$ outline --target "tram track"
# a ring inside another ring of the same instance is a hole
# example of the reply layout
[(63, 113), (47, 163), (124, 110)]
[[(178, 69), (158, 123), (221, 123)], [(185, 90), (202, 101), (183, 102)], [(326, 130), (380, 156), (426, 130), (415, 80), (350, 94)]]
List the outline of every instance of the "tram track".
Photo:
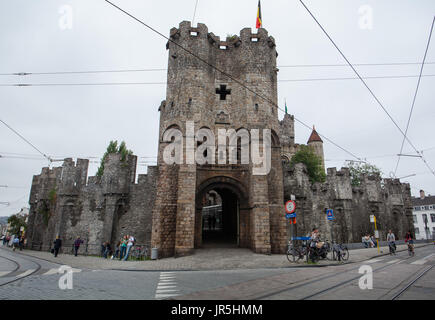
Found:
[[(39, 263), (33, 260), (20, 257), (24, 260), (28, 261), (36, 265), (36, 269), (32, 269), (28, 268), (27, 271), (18, 261), (8, 258), (4, 256), (0, 256), (2, 258), (8, 260), (12, 262), (17, 266), (14, 270), (9, 273), (11, 273), (15, 272), (21, 269), (23, 269), (23, 273), (20, 275), (15, 276), (14, 278), (3, 283), (0, 283), (0, 287), (4, 286), (23, 279), (33, 275), (37, 273), (43, 267)], [(29, 272), (27, 272), (31, 270), (33, 271)]]
[(435, 265), (431, 265), (431, 266), (423, 268), (424, 270), (423, 272), (419, 273), (419, 275), (412, 280), (396, 293), (391, 299), (392, 300), (396, 300), (401, 296), (412, 286), (421, 278), (431, 270), (434, 266)]
[[(337, 276), (337, 270), (333, 270), (335, 271), (330, 272), (325, 275), (314, 277), (308, 281), (304, 282), (300, 282), (292, 287), (283, 289), (260, 296), (254, 299), (266, 299), (274, 296), (280, 294), (296, 290), (321, 281), (333, 278)], [(324, 289), (311, 294), (298, 299), (300, 300), (307, 300), (325, 293), (340, 287), (358, 279), (362, 276), (359, 275), (343, 281), (342, 281)], [(380, 271), (387, 268), (400, 263), (414, 257), (407, 257), (396, 262), (392, 264), (388, 264), (384, 266), (374, 269), (373, 272)], [(359, 269), (361, 265), (355, 267), (348, 268), (339, 271), (344, 273), (351, 272)], [(358, 262), (359, 265), (363, 262)]]
[(15, 272), (20, 268), (20, 264), (17, 262), (11, 259), (7, 258), (3, 256), (0, 256), (0, 258), (2, 258), (6, 260), (10, 261), (16, 265), (14, 266), (16, 266), (14, 270), (10, 271), (5, 275), (4, 276), (6, 276), (8, 274)]

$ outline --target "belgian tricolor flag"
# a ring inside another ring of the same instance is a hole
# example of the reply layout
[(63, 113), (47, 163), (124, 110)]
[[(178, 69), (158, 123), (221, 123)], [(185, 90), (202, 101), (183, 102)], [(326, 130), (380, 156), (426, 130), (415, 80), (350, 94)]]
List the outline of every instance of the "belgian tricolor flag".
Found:
[(257, 15), (256, 22), (256, 27), (257, 29), (262, 27), (262, 22), (261, 11), (261, 7), (260, 0), (259, 0), (258, 5)]

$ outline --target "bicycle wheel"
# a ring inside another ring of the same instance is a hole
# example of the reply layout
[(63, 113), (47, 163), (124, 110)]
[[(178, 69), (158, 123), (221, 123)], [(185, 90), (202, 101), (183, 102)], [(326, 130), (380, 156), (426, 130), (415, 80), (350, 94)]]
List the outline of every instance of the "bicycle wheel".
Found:
[(343, 261), (347, 261), (349, 258), (349, 252), (347, 248), (348, 247), (343, 247), (341, 250), (341, 258)]
[(294, 248), (290, 249), (289, 249), (287, 253), (287, 258), (289, 261), (290, 262), (297, 262), (300, 258), (300, 256), (298, 250)]
[(326, 255), (326, 260), (330, 261), (334, 260), (333, 250), (328, 250), (327, 254)]
[(294, 262), (293, 259), (292, 249), (288, 249), (286, 255), (287, 258), (289, 262)]

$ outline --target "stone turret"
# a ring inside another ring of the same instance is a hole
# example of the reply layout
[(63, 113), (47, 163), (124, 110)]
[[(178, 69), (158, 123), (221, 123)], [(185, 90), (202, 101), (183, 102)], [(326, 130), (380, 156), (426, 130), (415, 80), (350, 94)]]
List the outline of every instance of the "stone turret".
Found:
[(313, 148), (315, 153), (321, 158), (322, 164), (323, 169), (325, 169), (324, 159), (323, 142), (319, 135), (315, 129), (314, 125), (313, 128), (313, 129), (311, 134), (308, 140), (307, 145)]
[(283, 119), (280, 123), (280, 131), (281, 153), (284, 161), (290, 161), (291, 157), (295, 154), (296, 150), (295, 149), (295, 137), (294, 120), (294, 116), (289, 114), (285, 114)]

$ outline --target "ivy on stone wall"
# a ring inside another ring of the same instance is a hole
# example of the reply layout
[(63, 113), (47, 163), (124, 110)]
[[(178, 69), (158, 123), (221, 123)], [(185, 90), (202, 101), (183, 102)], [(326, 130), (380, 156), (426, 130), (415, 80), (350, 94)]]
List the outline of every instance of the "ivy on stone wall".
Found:
[(38, 210), (38, 213), (42, 215), (43, 221), (46, 226), (48, 226), (48, 223), (51, 216), (51, 212), (47, 203), (43, 200), (42, 204)]
[(55, 187), (54, 188), (50, 190), (49, 194), (49, 198), (51, 205), (55, 205), (57, 197), (57, 196), (56, 192)]

